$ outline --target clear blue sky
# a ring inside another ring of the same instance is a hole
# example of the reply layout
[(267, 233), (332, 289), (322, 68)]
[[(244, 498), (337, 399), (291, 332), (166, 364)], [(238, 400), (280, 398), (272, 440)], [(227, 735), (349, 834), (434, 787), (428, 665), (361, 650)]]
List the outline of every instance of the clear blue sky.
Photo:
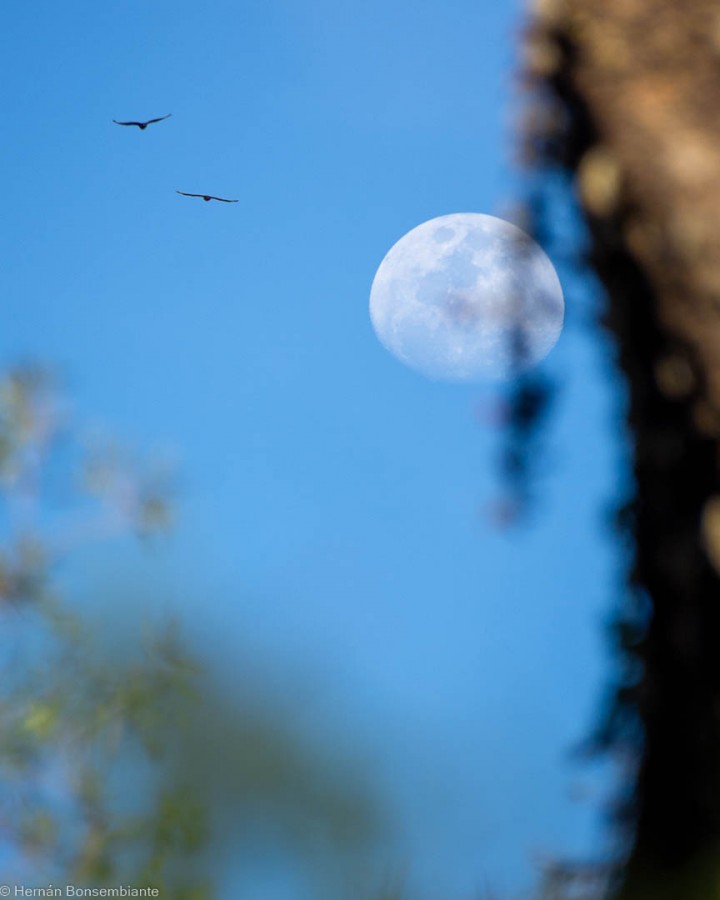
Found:
[[(496, 494), (497, 434), (477, 424), (476, 406), (493, 398), (492, 390), (435, 384), (402, 367), (375, 341), (367, 311), (370, 283), (385, 252), (408, 230), (433, 216), (462, 211), (498, 213), (517, 187), (510, 170), (512, 87), (521, 23), (516, 5), (466, 0), (274, 0), (107, 3), (14, 3), (2, 14), (3, 225), (1, 361), (33, 358), (58, 364), (68, 376), (81, 416), (105, 422), (136, 446), (175, 448), (183, 473), (183, 519), (162, 566), (186, 590), (185, 617), (228, 671), (238, 647), (249, 644), (284, 672), (304, 672), (316, 687), (304, 697), (309, 721), (361, 749), (396, 814), (399, 867), (407, 867), (418, 897), (461, 900), (484, 882), (515, 889), (530, 881), (533, 852), (591, 851), (595, 813), (566, 796), (577, 775), (565, 755), (590, 724), (605, 673), (602, 624), (617, 576), (603, 518), (613, 495), (619, 455), (613, 421), (617, 404), (603, 348), (586, 332), (570, 299), (565, 334), (546, 365), (563, 385), (551, 429), (541, 504), (531, 524), (511, 533), (496, 531), (479, 512)], [(234, 206), (182, 199), (176, 189), (238, 197)], [(174, 115), (141, 133), (110, 121)]]

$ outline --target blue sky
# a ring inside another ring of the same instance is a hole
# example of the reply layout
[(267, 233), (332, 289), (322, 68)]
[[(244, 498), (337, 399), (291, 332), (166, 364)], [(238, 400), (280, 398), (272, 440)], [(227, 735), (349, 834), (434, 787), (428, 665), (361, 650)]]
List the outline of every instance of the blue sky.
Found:
[[(485, 881), (514, 890), (531, 881), (531, 855), (544, 851), (591, 852), (597, 818), (593, 807), (570, 802), (567, 788), (586, 773), (569, 768), (566, 751), (589, 727), (606, 671), (602, 627), (617, 576), (603, 517), (613, 499), (620, 456), (614, 423), (619, 401), (610, 378), (607, 350), (584, 326), (585, 313), (568, 302), (566, 330), (546, 366), (561, 384), (538, 511), (516, 532), (499, 532), (481, 513), (497, 492), (498, 433), (478, 424), (476, 409), (495, 395), (490, 388), (436, 384), (402, 367), (376, 342), (367, 312), (370, 283), (386, 251), (409, 229), (434, 216), (463, 211), (500, 213), (519, 187), (510, 165), (520, 11), (515, 5), (455, 0), (179, 2), (41, 2), (7, 8), (2, 16), (5, 138), (0, 149), (4, 179), (1, 360), (45, 360), (63, 369), (82, 418), (104, 422), (136, 447), (168, 449), (179, 458), (183, 485), (182, 521), (161, 562), (162, 578), (181, 586), (185, 619), (228, 673), (238, 646), (250, 645), (282, 679), (302, 676), (314, 687), (301, 695), (309, 723), (362, 750), (397, 819), (399, 857), (419, 898), (464, 898)], [(177, 189), (240, 198), (228, 206), (177, 197)], [(174, 116), (142, 132), (113, 125), (112, 120)]]

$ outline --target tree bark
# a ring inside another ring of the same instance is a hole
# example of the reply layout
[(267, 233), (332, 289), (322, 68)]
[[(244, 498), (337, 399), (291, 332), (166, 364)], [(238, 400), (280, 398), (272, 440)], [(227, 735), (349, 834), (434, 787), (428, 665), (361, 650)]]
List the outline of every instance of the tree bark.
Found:
[(572, 174), (591, 235), (590, 261), (607, 291), (606, 324), (616, 338), (617, 360), (627, 382), (629, 427), (635, 484), (625, 519), (634, 550), (624, 647), (626, 675), (618, 690), (619, 710), (609, 737), (612, 745), (637, 752), (628, 817), (631, 837), (619, 898), (706, 900), (720, 895), (720, 453), (720, 5), (705, 0), (537, 0), (528, 36), (527, 69), (549, 101), (530, 109), (527, 143), (536, 150), (536, 165), (559, 164)]

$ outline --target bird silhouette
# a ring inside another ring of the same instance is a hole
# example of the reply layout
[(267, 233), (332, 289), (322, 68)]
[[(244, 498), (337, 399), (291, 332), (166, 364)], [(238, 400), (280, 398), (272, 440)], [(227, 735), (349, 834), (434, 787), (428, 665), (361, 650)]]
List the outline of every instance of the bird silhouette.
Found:
[(162, 121), (170, 117), (173, 114), (169, 114), (164, 116), (148, 120), (144, 122), (134, 121), (124, 121), (112, 120), (116, 124), (126, 126), (137, 126), (141, 130), (143, 130), (150, 124)]
[(236, 199), (227, 199), (218, 197), (211, 195), (200, 194), (194, 193), (188, 193), (180, 191), (175, 192), (183, 196), (200, 198), (207, 202), (214, 200), (227, 203), (231, 203), (240, 202)]

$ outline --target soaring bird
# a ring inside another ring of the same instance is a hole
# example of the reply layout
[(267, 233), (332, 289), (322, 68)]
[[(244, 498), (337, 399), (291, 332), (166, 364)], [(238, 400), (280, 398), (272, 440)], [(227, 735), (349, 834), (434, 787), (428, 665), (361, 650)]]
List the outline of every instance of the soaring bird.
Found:
[(162, 121), (170, 117), (173, 114), (169, 114), (162, 117), (154, 118), (144, 122), (134, 121), (122, 121), (112, 120), (116, 124), (126, 126), (137, 126), (141, 130), (143, 130), (150, 124)]
[(229, 203), (240, 202), (236, 199), (227, 199), (218, 197), (211, 195), (200, 194), (194, 193), (188, 193), (180, 191), (176, 191), (177, 193), (187, 197), (194, 197), (201, 198), (207, 202), (213, 200)]

